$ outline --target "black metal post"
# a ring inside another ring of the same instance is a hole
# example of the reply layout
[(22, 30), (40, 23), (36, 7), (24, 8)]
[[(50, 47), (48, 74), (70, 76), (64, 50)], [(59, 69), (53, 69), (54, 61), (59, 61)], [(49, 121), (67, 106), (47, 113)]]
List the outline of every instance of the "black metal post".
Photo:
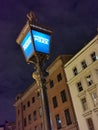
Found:
[[(42, 69), (43, 65), (43, 61), (41, 60), (41, 56), (36, 54), (35, 57), (36, 60), (34, 60), (36, 61), (35, 64), (36, 71), (33, 73), (33, 78), (35, 79), (38, 86), (40, 90), (41, 94), (41, 101), (42, 107), (43, 121), (43, 126), (44, 130), (51, 130), (50, 116), (49, 111), (49, 107), (47, 95), (46, 85), (43, 81), (44, 78)], [(31, 63), (35, 63), (34, 62), (33, 60), (33, 62), (31, 60)]]

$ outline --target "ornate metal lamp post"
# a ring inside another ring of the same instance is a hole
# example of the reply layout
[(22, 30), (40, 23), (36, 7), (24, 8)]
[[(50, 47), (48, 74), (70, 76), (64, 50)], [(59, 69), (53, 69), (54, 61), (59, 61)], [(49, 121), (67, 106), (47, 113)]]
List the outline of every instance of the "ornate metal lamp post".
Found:
[(51, 130), (50, 120), (49, 115), (49, 109), (48, 105), (47, 96), (46, 87), (44, 82), (45, 78), (43, 74), (43, 65), (46, 59), (47, 60), (49, 57), (50, 51), (50, 47), (51, 37), (52, 31), (49, 30), (45, 28), (41, 27), (37, 25), (37, 20), (34, 13), (32, 12), (30, 12), (27, 16), (28, 20), (26, 24), (20, 33), (16, 41), (21, 47), (27, 63), (33, 63), (35, 66), (36, 71), (32, 74), (32, 77), (35, 79), (39, 89), (41, 93), (42, 110), (43, 114), (43, 126), (44, 130)]

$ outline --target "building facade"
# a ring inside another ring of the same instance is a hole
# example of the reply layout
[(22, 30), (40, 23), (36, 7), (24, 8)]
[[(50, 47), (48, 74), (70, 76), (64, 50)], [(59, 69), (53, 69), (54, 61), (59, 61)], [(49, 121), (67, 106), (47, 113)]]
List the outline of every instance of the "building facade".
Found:
[(70, 60), (65, 64), (64, 68), (66, 75), (67, 79), (67, 83), (69, 88), (72, 99), (73, 104), (76, 115), (77, 120), (79, 125), (79, 129), (82, 130), (98, 130), (98, 35), (97, 35), (86, 45)]
[(50, 115), (52, 130), (59, 130), (57, 129), (64, 130), (77, 130), (78, 128), (76, 120), (74, 113), (73, 106), (72, 108), (72, 103), (70, 97), (69, 91), (66, 83), (66, 79), (64, 69), (64, 64), (73, 56), (66, 55), (62, 55), (58, 57), (57, 57), (48, 68), (49, 75), (47, 79), (47, 91), (49, 106), (50, 111)]
[[(51, 125), (51, 130), (59, 130), (57, 129), (64, 130), (78, 130), (78, 127), (74, 112), (70, 96), (68, 88), (66, 83), (66, 79), (64, 69), (64, 64), (73, 56), (62, 56), (64, 55), (60, 56), (49, 66), (47, 70), (49, 71), (49, 76), (47, 77), (46, 84), (49, 109), (49, 113)], [(43, 127), (44, 124), (43, 119), (43, 113), (40, 90), (38, 87), (36, 83), (34, 83), (24, 92), (17, 95), (16, 100), (14, 105), (16, 109), (16, 130), (44, 130)]]
[(43, 125), (42, 110), (41, 105), (40, 92), (35, 82), (34, 84), (33, 84), (29, 87), (28, 88), (26, 91), (18, 95), (17, 95), (15, 104), (14, 105), (16, 109), (16, 130), (42, 130)]

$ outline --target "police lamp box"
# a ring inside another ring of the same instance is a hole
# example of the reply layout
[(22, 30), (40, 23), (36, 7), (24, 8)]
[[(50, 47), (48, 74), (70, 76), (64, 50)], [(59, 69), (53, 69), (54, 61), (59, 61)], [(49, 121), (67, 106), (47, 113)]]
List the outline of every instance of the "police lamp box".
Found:
[(21, 39), (19, 42), (21, 43), (19, 43), (21, 47), (25, 57), (26, 61), (29, 61), (30, 57), (31, 59), (32, 57), (33, 56), (35, 52), (42, 53), (48, 55), (50, 53), (50, 49), (51, 35), (52, 32), (51, 31), (41, 27), (35, 25), (31, 25), (29, 29), (27, 25), (27, 28), (25, 25), (25, 27), (20, 34), (21, 36), (22, 34)]

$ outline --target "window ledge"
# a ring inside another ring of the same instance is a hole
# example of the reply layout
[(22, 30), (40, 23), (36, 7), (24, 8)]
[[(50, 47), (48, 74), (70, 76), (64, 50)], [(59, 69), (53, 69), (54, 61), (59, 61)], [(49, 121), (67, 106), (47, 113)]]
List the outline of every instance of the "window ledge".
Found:
[(84, 112), (83, 115), (85, 117), (92, 114), (92, 110), (88, 110)]

